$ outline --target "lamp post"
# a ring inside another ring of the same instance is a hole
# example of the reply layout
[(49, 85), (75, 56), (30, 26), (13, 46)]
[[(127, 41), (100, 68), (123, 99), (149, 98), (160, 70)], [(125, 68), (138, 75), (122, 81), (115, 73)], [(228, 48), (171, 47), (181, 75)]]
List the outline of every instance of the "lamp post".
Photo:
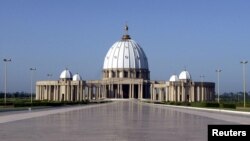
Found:
[(47, 74), (47, 75), (50, 79), (52, 76), (52, 74)]
[(3, 59), (3, 60), (5, 63), (5, 89), (4, 102), (6, 106), (6, 100), (7, 86), (7, 63), (12, 61), (10, 60), (12, 59)]
[(245, 108), (246, 94), (246, 83), (245, 72), (245, 68), (246, 70), (245, 65), (249, 62), (247, 61), (243, 61), (239, 62), (243, 65), (243, 84), (244, 98), (244, 108)]
[(204, 81), (205, 75), (201, 75), (200, 77), (201, 79), (202, 84)]
[(220, 80), (219, 82), (220, 76), (220, 72), (223, 70), (219, 69), (218, 69), (216, 70), (217, 74), (217, 82), (218, 80), (217, 85), (217, 89), (218, 99), (218, 103), (220, 103), (220, 87), (219, 89), (220, 85), (219, 84)]
[(32, 90), (33, 86), (33, 79), (34, 71), (36, 71), (36, 68), (30, 68), (31, 72), (31, 105), (32, 103), (32, 98), (33, 88)]

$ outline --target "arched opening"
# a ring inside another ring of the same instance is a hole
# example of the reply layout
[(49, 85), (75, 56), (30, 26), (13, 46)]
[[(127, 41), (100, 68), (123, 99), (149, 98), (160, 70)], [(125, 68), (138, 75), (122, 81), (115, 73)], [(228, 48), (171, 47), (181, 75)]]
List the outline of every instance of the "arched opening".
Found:
[(122, 84), (123, 97), (124, 98), (129, 98), (129, 85), (127, 84), (123, 85)]

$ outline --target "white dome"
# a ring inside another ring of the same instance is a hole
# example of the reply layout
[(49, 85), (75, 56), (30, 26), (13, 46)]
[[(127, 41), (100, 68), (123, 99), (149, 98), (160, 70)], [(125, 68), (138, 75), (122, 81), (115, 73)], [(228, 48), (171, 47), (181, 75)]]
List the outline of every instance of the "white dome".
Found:
[(74, 74), (73, 77), (73, 81), (78, 81), (82, 80), (81, 76), (77, 73), (78, 74)]
[(112, 46), (107, 53), (104, 62), (103, 69), (113, 69), (124, 68), (143, 69), (148, 69), (148, 63), (147, 58), (143, 50), (138, 43), (137, 44), (134, 40), (130, 39), (129, 35), (124, 35), (122, 40), (115, 43)]
[(179, 81), (178, 76), (176, 75), (172, 75), (169, 80), (170, 82), (174, 82)]
[(65, 69), (60, 75), (60, 79), (71, 79), (72, 77), (72, 73), (67, 69)]
[(182, 80), (190, 80), (191, 78), (191, 76), (188, 71), (185, 70), (181, 72), (179, 76), (179, 79)]

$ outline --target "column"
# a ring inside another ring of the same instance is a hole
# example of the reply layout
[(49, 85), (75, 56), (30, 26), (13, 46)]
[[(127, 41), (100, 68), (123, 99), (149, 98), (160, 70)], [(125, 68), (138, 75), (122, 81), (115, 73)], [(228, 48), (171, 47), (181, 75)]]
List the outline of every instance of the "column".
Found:
[(143, 99), (143, 83), (141, 84), (140, 93), (140, 99)]
[(101, 90), (102, 86), (99, 85), (99, 89), (98, 87), (99, 92), (98, 90), (99, 95), (99, 99), (103, 98), (102, 97)]
[(67, 101), (70, 101), (70, 93), (71, 95), (70, 91), (71, 89), (69, 84), (67, 85), (68, 89), (67, 87), (67, 93), (68, 97)]
[(152, 88), (153, 90), (152, 86), (153, 88), (153, 84), (150, 84), (150, 99), (153, 100), (153, 93)]
[(40, 97), (41, 95), (41, 100), (43, 100), (44, 94), (44, 86), (39, 86), (41, 87), (40, 91), (41, 89), (41, 94)]
[(86, 88), (86, 94), (85, 95), (87, 100), (89, 100), (89, 87), (91, 87), (87, 85)]
[(193, 85), (191, 88), (190, 101), (191, 102), (195, 102), (195, 90)]
[(208, 88), (204, 87), (204, 101), (207, 101), (207, 89)]
[(41, 88), (41, 100), (44, 100), (44, 96), (45, 94), (44, 90), (44, 86), (40, 86)]
[(36, 96), (38, 96), (38, 99), (36, 100), (41, 100), (41, 89), (39, 85), (38, 86), (38, 93), (40, 93)]
[(101, 92), (100, 94), (101, 90), (100, 92), (101, 88), (101, 86), (102, 85), (98, 84), (98, 99), (102, 98), (101, 97)]
[(138, 93), (137, 91), (138, 95), (138, 99), (140, 99), (141, 96), (139, 95), (141, 94), (140, 90), (141, 86), (140, 85), (142, 84), (138, 84)]
[(132, 84), (132, 98), (135, 98), (134, 93), (134, 84)]
[(96, 86), (94, 87), (95, 91), (95, 100), (99, 99), (98, 98), (98, 86)]
[(100, 95), (101, 93), (100, 98), (104, 98), (105, 91), (104, 86), (105, 85), (101, 85), (100, 93)]
[(72, 85), (70, 87), (70, 100), (68, 101), (74, 101), (75, 94), (74, 91), (75, 87), (76, 86)]
[(186, 100), (186, 95), (185, 86), (182, 86), (182, 102), (185, 102)]
[(79, 101), (80, 99), (79, 87), (80, 83), (78, 83), (76, 87), (77, 88), (76, 93), (76, 101)]
[(50, 92), (49, 90), (49, 96), (51, 102), (53, 98), (52, 87), (50, 84), (49, 86), (50, 90), (49, 88)]
[(47, 92), (47, 100), (50, 100), (50, 86), (48, 84), (47, 89), (48, 87)]
[(169, 101), (169, 100), (168, 87), (166, 85), (165, 90), (165, 101)]
[(109, 86), (105, 84), (104, 87), (105, 93), (104, 94), (104, 98), (108, 98), (108, 90)]
[(181, 90), (180, 92), (180, 86), (178, 86), (177, 95), (177, 102), (180, 102), (180, 97), (181, 93), (180, 95)]
[(197, 101), (200, 102), (201, 101), (200, 96), (200, 87), (201, 86), (197, 87)]
[(49, 88), (48, 93), (48, 100), (50, 101), (52, 96), (50, 95), (52, 95), (51, 92), (51, 85), (48, 85)]
[(93, 89), (93, 94), (95, 98), (96, 100), (98, 96), (98, 93), (97, 86), (94, 86)]
[(105, 83), (104, 88), (105, 91), (104, 92), (104, 98), (107, 98), (107, 85)]
[(162, 101), (162, 88), (159, 88), (159, 92), (158, 99), (160, 101)]
[(130, 83), (129, 88), (129, 98), (132, 98), (132, 85)]
[(79, 88), (79, 94), (80, 98), (79, 96), (81, 102), (83, 99), (83, 88), (82, 83), (80, 83)]
[(86, 85), (85, 83), (82, 87), (82, 100), (86, 100)]
[(157, 100), (156, 99), (156, 93), (155, 92), (156, 90), (153, 86), (153, 101)]
[(53, 94), (54, 92), (53, 97), (53, 101), (56, 101), (56, 91), (57, 93), (56, 85), (53, 85)]
[(169, 86), (169, 94), (168, 92), (169, 96), (169, 101), (173, 101), (173, 97), (172, 99), (173, 95), (173, 89), (171, 83)]
[(57, 101), (60, 101), (60, 97), (59, 90), (60, 88), (58, 84), (57, 85)]
[(44, 100), (47, 100), (47, 91), (48, 89), (46, 84), (44, 92)]
[(203, 103), (204, 99), (204, 89), (202, 85), (201, 90), (201, 100)]
[(174, 96), (175, 98), (175, 87), (173, 86), (171, 86), (171, 92), (170, 97), (171, 95), (171, 100), (169, 101), (175, 101)]
[(63, 88), (65, 88), (64, 101), (67, 101), (68, 93), (67, 95), (68, 91), (68, 86), (66, 84), (65, 87)]
[(42, 87), (40, 85), (39, 87), (39, 100), (42, 100), (42, 95), (43, 95), (42, 91)]
[(120, 98), (120, 84), (118, 82), (117, 87), (117, 98)]
[(121, 83), (120, 88), (120, 92), (122, 100), (124, 98), (123, 95), (123, 85)]
[(89, 89), (89, 99), (92, 100), (93, 96), (92, 98), (93, 94), (93, 86), (91, 85)]
[(99, 99), (99, 86), (97, 86), (95, 87), (96, 91), (96, 98), (94, 99)]

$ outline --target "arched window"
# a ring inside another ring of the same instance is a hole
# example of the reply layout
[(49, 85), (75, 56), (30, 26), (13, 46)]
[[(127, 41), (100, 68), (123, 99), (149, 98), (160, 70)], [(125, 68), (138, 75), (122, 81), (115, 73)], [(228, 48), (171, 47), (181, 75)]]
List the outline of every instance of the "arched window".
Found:
[(124, 71), (124, 78), (127, 78), (128, 76), (128, 71)]

